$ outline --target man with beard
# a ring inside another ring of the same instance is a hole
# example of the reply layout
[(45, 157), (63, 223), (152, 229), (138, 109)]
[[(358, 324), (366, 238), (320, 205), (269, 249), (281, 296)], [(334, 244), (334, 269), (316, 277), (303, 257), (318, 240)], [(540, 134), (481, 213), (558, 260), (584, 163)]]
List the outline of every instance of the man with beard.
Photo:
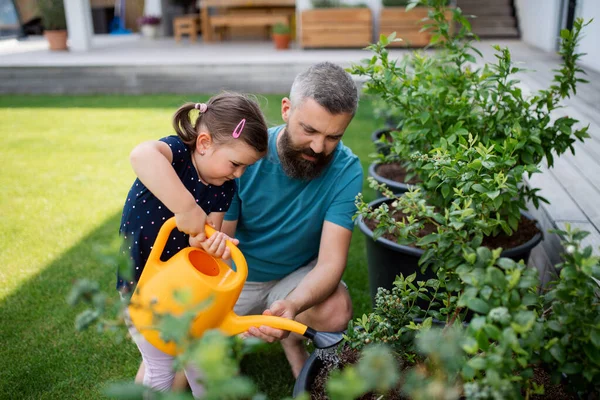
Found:
[[(285, 125), (269, 129), (269, 147), (267, 156), (247, 168), (243, 176), (237, 180), (238, 192), (233, 200), (222, 227), (224, 233), (239, 240), (239, 247), (246, 258), (249, 270), (248, 280), (235, 308), (239, 315), (258, 314), (275, 315), (297, 320), (319, 331), (340, 331), (345, 329), (352, 316), (351, 302), (346, 286), (341, 280), (346, 264), (353, 226), (352, 216), (357, 212), (353, 201), (362, 188), (363, 173), (359, 160), (340, 140), (356, 112), (358, 97), (357, 89), (350, 75), (340, 67), (330, 63), (319, 63), (298, 75), (292, 86), (289, 98), (282, 99), (281, 112)], [(280, 339), (296, 378), (308, 356), (301, 337), (273, 328), (262, 326), (249, 329), (249, 334), (270, 342)]]

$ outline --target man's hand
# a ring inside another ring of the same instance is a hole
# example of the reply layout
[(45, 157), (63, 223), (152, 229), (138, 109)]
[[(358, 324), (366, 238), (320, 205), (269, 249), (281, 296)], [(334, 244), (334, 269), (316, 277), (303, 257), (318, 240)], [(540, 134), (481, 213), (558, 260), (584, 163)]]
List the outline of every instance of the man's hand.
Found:
[[(294, 302), (287, 300), (278, 300), (273, 303), (270, 308), (264, 311), (262, 315), (270, 315), (277, 316), (293, 320), (296, 316), (299, 309)], [(270, 343), (284, 339), (289, 335), (289, 332), (263, 325), (259, 327), (253, 327), (249, 328), (247, 336), (253, 336)]]
[(226, 245), (226, 241), (228, 240), (237, 246), (239, 243), (238, 239), (231, 238), (225, 234), (217, 231), (209, 238), (205, 240), (199, 240), (200, 235), (194, 236), (190, 236), (189, 240), (190, 246), (195, 247), (202, 248), (210, 255), (216, 258), (220, 258), (227, 261), (231, 256), (231, 251)]

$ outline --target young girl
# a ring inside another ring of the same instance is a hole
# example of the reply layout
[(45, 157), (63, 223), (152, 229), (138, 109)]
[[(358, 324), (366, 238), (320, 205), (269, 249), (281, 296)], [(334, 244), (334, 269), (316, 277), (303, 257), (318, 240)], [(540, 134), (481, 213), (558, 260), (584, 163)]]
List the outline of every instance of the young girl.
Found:
[[(203, 248), (211, 254), (224, 250), (217, 247), (225, 245), (225, 235), (220, 232), (205, 240), (204, 227), (207, 222), (218, 231), (237, 187), (234, 179), (240, 177), (248, 165), (252, 164), (265, 155), (268, 144), (267, 125), (259, 107), (255, 102), (240, 94), (224, 93), (211, 98), (207, 103), (186, 103), (177, 110), (173, 119), (173, 125), (177, 135), (169, 136), (156, 141), (145, 142), (135, 147), (130, 156), (130, 160), (137, 177), (128, 194), (124, 207), (120, 228), (120, 233), (124, 238), (132, 263), (132, 270), (128, 280), (119, 274), (116, 287), (123, 292), (130, 292), (138, 281), (162, 224), (171, 217), (175, 216), (178, 230), (173, 231), (160, 259), (166, 260), (188, 245)], [(130, 324), (129, 329), (141, 353), (145, 366), (144, 385), (163, 391), (170, 389), (174, 377), (173, 358), (157, 349), (149, 343)], [(186, 370), (186, 375), (195, 397), (199, 397), (203, 390), (196, 381), (197, 375), (191, 370)], [(198, 115), (193, 123), (190, 113), (197, 110)]]

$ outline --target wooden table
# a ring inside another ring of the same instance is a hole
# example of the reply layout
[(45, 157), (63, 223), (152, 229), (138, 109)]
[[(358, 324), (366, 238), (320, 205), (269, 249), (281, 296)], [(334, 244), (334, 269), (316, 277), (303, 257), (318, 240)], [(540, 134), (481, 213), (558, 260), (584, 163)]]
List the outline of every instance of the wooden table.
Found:
[[(278, 23), (285, 23), (289, 24), (294, 13), (295, 0), (203, 0), (201, 4), (201, 14), (202, 34), (204, 42), (208, 42), (212, 41), (212, 32), (214, 27), (241, 26), (269, 26)], [(209, 8), (219, 9), (220, 14), (216, 15), (210, 15)]]

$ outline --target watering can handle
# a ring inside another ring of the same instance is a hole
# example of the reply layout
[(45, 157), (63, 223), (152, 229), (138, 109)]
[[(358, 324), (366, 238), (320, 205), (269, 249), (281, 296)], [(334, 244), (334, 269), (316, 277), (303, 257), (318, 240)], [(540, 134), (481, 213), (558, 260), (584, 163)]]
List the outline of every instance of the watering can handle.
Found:
[[(160, 229), (154, 245), (148, 258), (148, 262), (153, 262), (158, 265), (162, 263), (160, 259), (170, 234), (176, 227), (176, 222), (175, 217), (172, 217), (164, 223)], [(237, 269), (235, 282), (231, 282), (233, 286), (245, 282), (248, 272), (246, 260), (240, 250), (232, 243), (228, 240), (225, 245), (230, 249), (232, 259), (235, 263)], [(205, 233), (207, 238), (213, 235), (217, 231), (209, 225), (205, 225)]]

